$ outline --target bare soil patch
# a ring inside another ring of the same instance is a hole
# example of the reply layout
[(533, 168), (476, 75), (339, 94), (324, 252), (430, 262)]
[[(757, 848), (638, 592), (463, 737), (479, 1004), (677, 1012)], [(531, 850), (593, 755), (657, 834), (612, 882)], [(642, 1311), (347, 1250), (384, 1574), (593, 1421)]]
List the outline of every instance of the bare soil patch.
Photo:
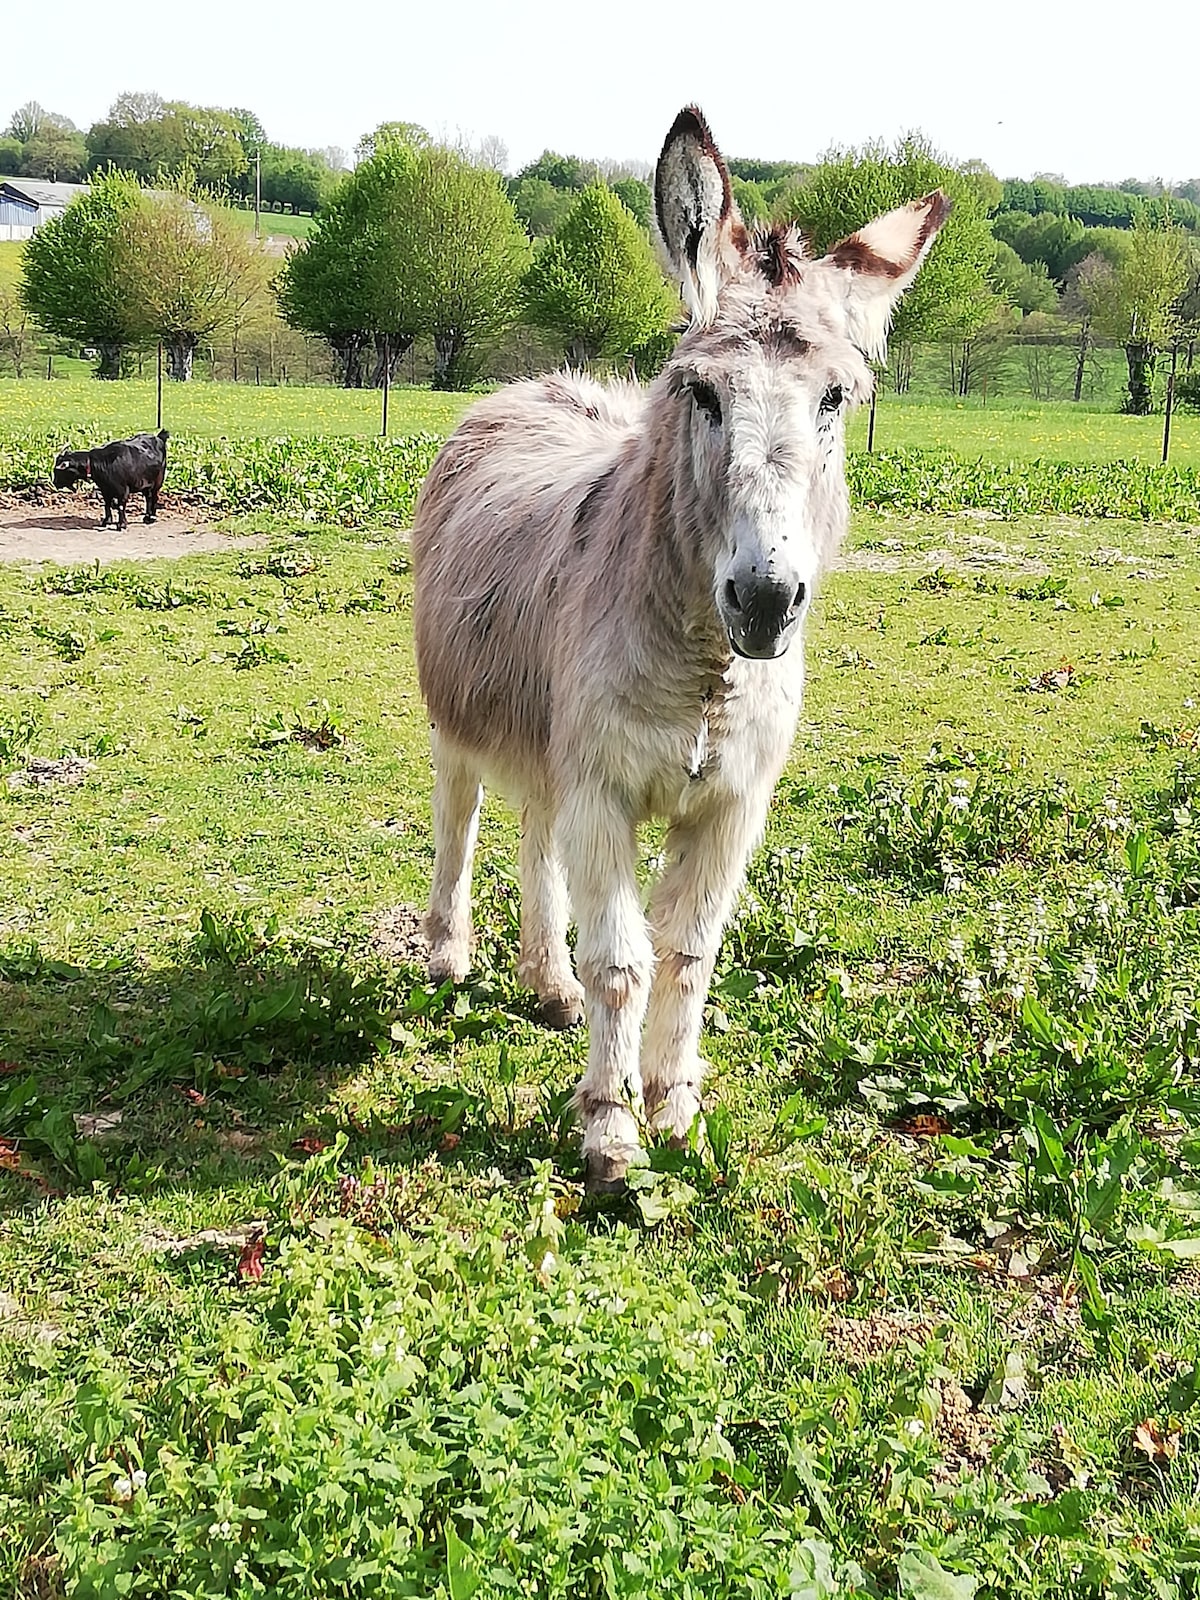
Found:
[(128, 529), (119, 532), (113, 527), (100, 527), (102, 511), (81, 497), (41, 494), (35, 499), (0, 501), (0, 562), (83, 564), (121, 560), (170, 559), (213, 550), (245, 547), (262, 541), (250, 538), (231, 538), (206, 525), (197, 510), (180, 504), (161, 510), (155, 524), (147, 525), (131, 509)]
[(428, 956), (428, 948), (423, 929), (423, 916), (414, 906), (401, 904), (382, 912), (375, 923), (372, 942), (375, 948), (385, 959), (400, 965), (423, 966)]

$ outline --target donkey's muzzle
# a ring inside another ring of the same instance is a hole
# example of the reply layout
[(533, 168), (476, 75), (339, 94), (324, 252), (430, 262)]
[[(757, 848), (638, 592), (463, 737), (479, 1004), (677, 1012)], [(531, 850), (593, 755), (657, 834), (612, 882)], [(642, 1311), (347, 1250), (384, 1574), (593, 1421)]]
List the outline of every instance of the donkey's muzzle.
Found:
[(750, 659), (772, 659), (785, 653), (801, 618), (807, 598), (807, 585), (779, 581), (755, 575), (748, 580), (728, 578), (719, 596), (719, 607), (733, 648), (737, 654)]

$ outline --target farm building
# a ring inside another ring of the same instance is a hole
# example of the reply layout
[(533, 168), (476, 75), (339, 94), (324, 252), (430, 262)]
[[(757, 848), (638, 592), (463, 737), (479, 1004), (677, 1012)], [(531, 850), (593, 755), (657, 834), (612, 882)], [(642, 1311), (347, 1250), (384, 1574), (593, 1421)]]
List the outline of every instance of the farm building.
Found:
[(87, 190), (87, 185), (64, 183), (19, 178), (0, 180), (0, 240), (25, 240), (42, 224), (62, 214), (69, 202)]

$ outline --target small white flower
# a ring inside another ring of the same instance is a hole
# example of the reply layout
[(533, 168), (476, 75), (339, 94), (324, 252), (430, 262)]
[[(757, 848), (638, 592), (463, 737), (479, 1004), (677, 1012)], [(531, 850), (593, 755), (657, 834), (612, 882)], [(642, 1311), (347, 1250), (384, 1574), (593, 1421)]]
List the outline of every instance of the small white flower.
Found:
[(957, 793), (948, 797), (947, 804), (949, 808), (960, 813), (965, 811), (969, 808), (970, 802), (969, 796), (963, 793)]
[(115, 1498), (120, 1501), (128, 1501), (133, 1497), (134, 1486), (129, 1476), (121, 1476), (113, 1480), (112, 1491)]
[(1024, 983), (1016, 979), (1008, 985), (1007, 992), (1014, 1001), (1020, 1001), (1025, 997), (1026, 989)]
[(959, 996), (964, 1004), (971, 1006), (981, 1003), (983, 995), (983, 987), (981, 979), (976, 975), (964, 976), (959, 987)]
[(958, 777), (953, 782), (954, 789), (963, 790), (969, 788), (969, 782), (966, 778)]
[(387, 1348), (386, 1341), (380, 1338), (376, 1338), (370, 1345), (370, 1353), (372, 1357), (377, 1358), (382, 1357), (385, 1353)]
[(915, 1438), (920, 1437), (925, 1433), (925, 1427), (923, 1421), (919, 1418), (913, 1417), (908, 1420), (905, 1425), (905, 1430), (910, 1436)]
[(953, 894), (961, 892), (964, 886), (964, 881), (961, 875), (956, 874), (952, 874), (945, 879), (945, 894)]
[(136, 1469), (131, 1473), (131, 1478), (133, 1490), (137, 1492), (145, 1489), (147, 1482), (147, 1473), (142, 1469)]
[(965, 957), (965, 942), (961, 937), (955, 936), (947, 940), (947, 957), (955, 963), (961, 963)]

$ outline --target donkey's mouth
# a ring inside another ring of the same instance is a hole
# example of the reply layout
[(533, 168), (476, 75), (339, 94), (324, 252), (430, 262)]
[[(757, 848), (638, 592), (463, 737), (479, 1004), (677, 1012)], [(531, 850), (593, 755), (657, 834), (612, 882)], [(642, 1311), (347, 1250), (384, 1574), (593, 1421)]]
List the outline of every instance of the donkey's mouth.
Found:
[(785, 655), (798, 629), (800, 620), (798, 616), (791, 620), (782, 628), (756, 629), (752, 627), (730, 626), (728, 631), (731, 647), (737, 656), (750, 660), (773, 660)]

